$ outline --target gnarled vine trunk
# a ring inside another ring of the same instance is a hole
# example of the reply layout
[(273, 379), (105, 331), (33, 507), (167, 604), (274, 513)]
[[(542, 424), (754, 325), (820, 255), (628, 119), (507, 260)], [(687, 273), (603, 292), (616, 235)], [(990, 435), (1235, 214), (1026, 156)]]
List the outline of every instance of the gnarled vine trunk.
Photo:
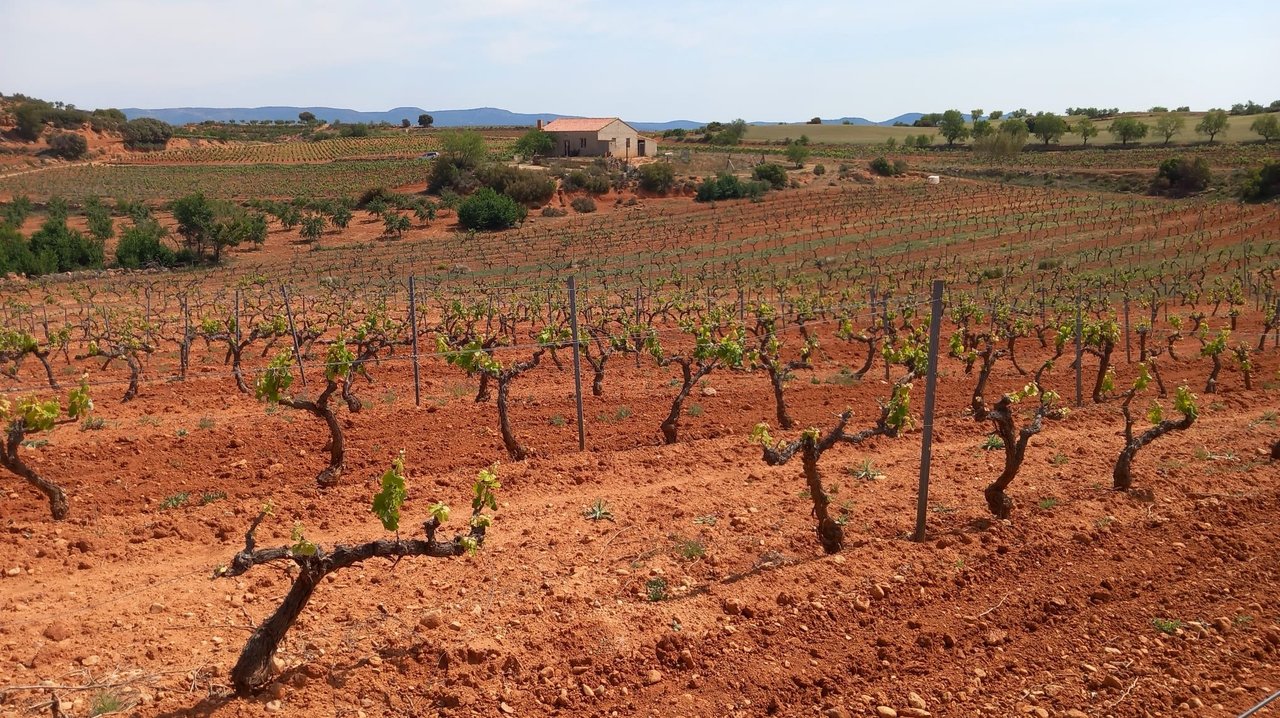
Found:
[[(215, 578), (240, 576), (257, 565), (278, 561), (292, 561), (298, 566), (299, 572), (281, 604), (251, 635), (231, 673), (232, 683), (238, 695), (248, 695), (264, 687), (272, 676), (271, 661), (285, 635), (294, 624), (324, 578), (334, 572), (372, 558), (387, 558), (398, 559), (414, 556), (444, 558), (462, 555), (467, 549), (460, 536), (449, 542), (436, 542), (435, 533), (440, 524), (433, 518), (424, 525), (427, 539), (391, 540), (377, 540), (353, 546), (337, 545), (328, 553), (317, 547), (315, 554), (310, 556), (296, 555), (290, 546), (259, 550), (255, 550), (254, 532), (265, 514), (257, 517), (246, 534), (246, 548), (235, 555), (229, 567), (215, 574)], [(483, 544), (486, 527), (472, 526), (468, 535), (478, 548)]]
[(341, 425), (330, 405), (330, 400), (338, 387), (334, 381), (329, 380), (325, 389), (315, 401), (300, 399), (281, 399), (280, 403), (291, 408), (308, 412), (324, 421), (330, 433), (330, 464), (317, 475), (316, 480), (321, 487), (330, 487), (337, 484), (344, 470), (344, 437)]
[(26, 434), (24, 421), (19, 418), (14, 420), (9, 428), (7, 437), (0, 453), (0, 465), (26, 481), (46, 496), (49, 502), (52, 518), (56, 520), (63, 520), (69, 514), (69, 506), (64, 491), (56, 484), (43, 478), (23, 461), (19, 455), (19, 449)]

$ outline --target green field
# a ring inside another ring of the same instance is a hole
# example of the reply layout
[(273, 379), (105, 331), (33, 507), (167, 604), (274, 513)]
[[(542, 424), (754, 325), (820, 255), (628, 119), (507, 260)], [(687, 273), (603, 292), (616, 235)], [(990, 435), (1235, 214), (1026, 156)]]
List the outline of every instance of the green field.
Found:
[[(772, 142), (798, 138), (806, 134), (813, 143), (836, 144), (881, 144), (891, 137), (901, 141), (906, 135), (937, 134), (936, 128), (865, 126), (831, 124), (821, 125), (795, 123), (778, 125), (750, 126), (745, 138), (746, 142)], [(1234, 142), (1251, 141), (1261, 139), (1248, 128), (1259, 115), (1231, 117), (1226, 131), (1217, 137), (1217, 141)], [(1185, 118), (1185, 127), (1181, 133), (1172, 138), (1171, 144), (1183, 144), (1203, 141), (1205, 138), (1195, 133), (1194, 129), (1205, 113), (1193, 112), (1189, 113), (1175, 113)], [(1125, 114), (1153, 126), (1151, 132), (1141, 145), (1162, 145), (1163, 137), (1154, 136), (1154, 123), (1158, 115), (1147, 113)], [(1113, 138), (1105, 131), (1111, 120), (1094, 121), (1100, 135), (1090, 140), (1090, 144), (1110, 144)], [(1068, 134), (1061, 139), (1060, 144), (1067, 146), (1083, 144), (1080, 135)], [(934, 140), (935, 144), (945, 142), (939, 137)]]

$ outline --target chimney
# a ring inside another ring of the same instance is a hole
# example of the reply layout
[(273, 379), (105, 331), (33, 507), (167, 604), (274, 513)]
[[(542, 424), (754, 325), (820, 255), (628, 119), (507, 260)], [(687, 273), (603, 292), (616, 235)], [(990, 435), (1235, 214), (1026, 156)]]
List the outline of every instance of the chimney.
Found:
[(536, 126), (538, 130), (542, 130), (543, 128), (543, 120), (539, 118), (536, 122)]

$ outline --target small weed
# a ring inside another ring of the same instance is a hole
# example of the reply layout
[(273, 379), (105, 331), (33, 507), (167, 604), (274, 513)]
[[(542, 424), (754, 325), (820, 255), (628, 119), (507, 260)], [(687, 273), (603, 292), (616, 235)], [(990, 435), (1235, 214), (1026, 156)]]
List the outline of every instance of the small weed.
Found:
[(1278, 413), (1275, 411), (1264, 411), (1259, 418), (1250, 423), (1250, 427), (1260, 424), (1267, 424), (1274, 427), (1278, 422)]
[(90, 716), (94, 717), (121, 712), (125, 710), (125, 704), (117, 695), (104, 692), (97, 694), (94, 699), (90, 711)]
[(836, 373), (831, 375), (824, 379), (824, 383), (842, 387), (850, 387), (858, 383), (858, 379), (852, 371), (847, 367), (843, 367)]
[(1254, 617), (1247, 614), (1236, 615), (1234, 619), (1234, 624), (1237, 626), (1247, 626), (1253, 623)]
[(22, 442), (22, 446), (29, 448), (41, 448), (48, 445), (48, 440), (44, 439), (29, 439)]
[(1069, 462), (1069, 457), (1065, 454), (1061, 452), (1056, 452), (1051, 458), (1049, 463), (1054, 466), (1063, 466)]
[(552, 426), (557, 427), (562, 427), (566, 425), (566, 420), (564, 416), (556, 414), (549, 418), (549, 422)]
[(656, 577), (646, 582), (645, 587), (648, 600), (652, 602), (658, 602), (667, 599), (667, 582), (664, 578)]
[(86, 417), (82, 422), (80, 427), (82, 431), (100, 430), (105, 427), (105, 420), (101, 417), (92, 416), (90, 417)]
[(200, 500), (200, 505), (207, 505), (226, 498), (227, 494), (222, 491), (215, 491), (213, 492), (206, 492), (201, 495)]
[(601, 499), (596, 499), (593, 504), (583, 509), (583, 517), (592, 521), (600, 521), (604, 520), (614, 522), (614, 517), (608, 505)]
[(943, 504), (935, 503), (930, 505), (930, 510), (935, 513), (946, 514), (954, 513), (957, 509)]
[(695, 517), (692, 522), (698, 525), (713, 526), (717, 523), (718, 517), (714, 514), (711, 514), (703, 516)]
[(180, 438), (188, 435), (188, 430), (184, 428), (180, 428), (176, 430), (175, 435)]
[(389, 405), (394, 404), (398, 398), (394, 390), (388, 390), (383, 396), (383, 402)]
[(676, 537), (677, 549), (680, 556), (686, 560), (695, 560), (704, 557), (706, 553), (704, 545), (699, 541), (695, 539), (685, 539), (680, 537)]
[(141, 416), (138, 420), (139, 424), (144, 426), (157, 427), (161, 424), (158, 418), (150, 416)]
[(683, 627), (678, 618), (673, 618), (672, 622), (670, 627), (673, 632), (681, 632)]
[(883, 477), (884, 473), (878, 470), (870, 459), (865, 459), (859, 466), (849, 467), (848, 472), (856, 479), (868, 481), (873, 481)]
[(189, 492), (179, 492), (165, 498), (160, 505), (160, 510), (169, 510), (178, 508), (186, 504), (189, 499)]
[(1002, 439), (998, 436), (994, 434), (990, 434), (985, 440), (981, 446), (982, 450), (990, 451), (1004, 449), (1005, 445)]
[(1053, 497), (1047, 497), (1040, 500), (1037, 505), (1041, 510), (1050, 510), (1057, 506), (1060, 503), (1058, 498)]
[(1210, 459), (1211, 455), (1205, 446), (1198, 446), (1193, 452), (1193, 457), (1198, 460), (1202, 461), (1206, 461)]
[(965, 563), (963, 558), (958, 558), (953, 564), (953, 568), (958, 572), (965, 570)]
[(1100, 529), (1105, 529), (1109, 527), (1114, 521), (1114, 517), (1110, 516), (1104, 516), (1099, 518), (1095, 522), (1095, 526)]
[(1228, 406), (1223, 402), (1219, 401), (1215, 401), (1210, 403), (1208, 407), (1210, 411), (1216, 412), (1225, 410)]
[(632, 411), (628, 406), (624, 405), (618, 408), (614, 413), (613, 417), (615, 421), (621, 421), (632, 416)]
[(702, 407), (698, 404), (690, 404), (686, 410), (687, 415), (691, 417), (699, 417), (703, 415), (704, 411)]
[(1169, 635), (1173, 635), (1184, 626), (1183, 621), (1176, 619), (1172, 619), (1152, 618), (1152, 625), (1161, 632)]
[(199, 430), (212, 430), (215, 426), (215, 422), (210, 416), (204, 416), (199, 419), (197, 426)]

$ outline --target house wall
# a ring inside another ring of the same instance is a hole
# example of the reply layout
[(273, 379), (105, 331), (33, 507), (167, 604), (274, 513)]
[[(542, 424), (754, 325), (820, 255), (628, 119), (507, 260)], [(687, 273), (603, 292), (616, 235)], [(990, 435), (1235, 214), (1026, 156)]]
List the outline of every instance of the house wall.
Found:
[[(556, 144), (553, 156), (565, 156), (564, 142), (568, 139), (571, 152), (577, 152), (579, 156), (602, 156), (611, 155), (618, 158), (637, 157), (639, 134), (623, 122), (615, 120), (597, 132), (551, 132)], [(657, 141), (646, 137), (646, 156), (655, 156)], [(627, 143), (630, 138), (630, 148), (628, 152)]]

